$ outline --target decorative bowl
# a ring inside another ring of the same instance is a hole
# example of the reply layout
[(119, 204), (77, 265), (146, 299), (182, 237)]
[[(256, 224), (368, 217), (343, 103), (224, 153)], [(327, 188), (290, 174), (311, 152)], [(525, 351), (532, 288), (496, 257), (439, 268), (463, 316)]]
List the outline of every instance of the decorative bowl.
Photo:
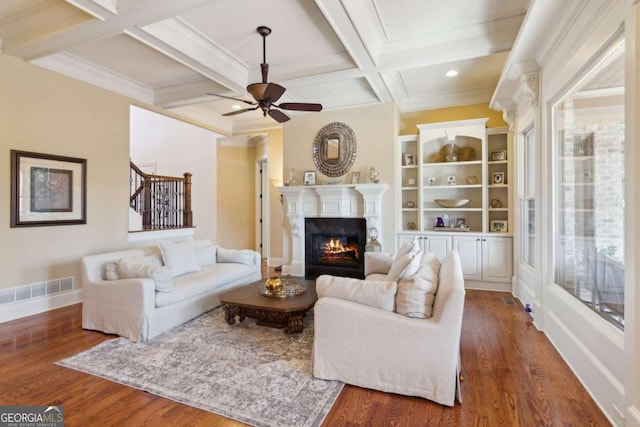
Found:
[(446, 208), (457, 208), (462, 207), (467, 205), (472, 201), (469, 199), (434, 199), (435, 202), (439, 205)]

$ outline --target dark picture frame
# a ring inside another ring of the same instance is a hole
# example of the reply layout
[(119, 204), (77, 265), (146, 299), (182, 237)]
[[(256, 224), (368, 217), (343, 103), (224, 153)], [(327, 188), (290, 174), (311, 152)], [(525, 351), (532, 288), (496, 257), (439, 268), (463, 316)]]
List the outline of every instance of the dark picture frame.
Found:
[(11, 150), (11, 228), (20, 227), (40, 226), (86, 224), (86, 176), (87, 160), (78, 158), (15, 150)]

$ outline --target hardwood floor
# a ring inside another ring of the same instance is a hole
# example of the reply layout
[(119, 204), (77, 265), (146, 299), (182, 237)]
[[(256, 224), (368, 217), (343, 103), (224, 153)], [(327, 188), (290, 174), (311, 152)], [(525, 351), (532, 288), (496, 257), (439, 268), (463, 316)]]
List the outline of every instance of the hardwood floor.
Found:
[[(509, 306), (502, 300), (510, 294), (467, 290), (461, 342), (464, 380), (462, 384), (463, 402), (449, 408), (419, 398), (388, 394), (346, 385), (323, 424), (329, 426), (605, 426), (610, 424), (543, 334), (536, 330), (521, 305)], [(81, 329), (81, 305), (78, 304), (35, 316), (0, 324), (0, 405), (64, 405), (66, 426), (238, 426), (244, 424), (86, 374), (57, 366), (53, 363), (95, 345), (113, 336)]]

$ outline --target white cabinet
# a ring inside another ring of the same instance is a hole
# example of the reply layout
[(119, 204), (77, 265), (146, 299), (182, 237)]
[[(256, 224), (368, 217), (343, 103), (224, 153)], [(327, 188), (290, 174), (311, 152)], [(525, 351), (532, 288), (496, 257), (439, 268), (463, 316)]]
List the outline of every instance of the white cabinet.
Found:
[(453, 237), (453, 248), (459, 252), (464, 276), (466, 280), (503, 283), (511, 283), (513, 272), (513, 260), (512, 237), (504, 237), (481, 235), (452, 236)]
[(397, 237), (397, 246), (398, 248), (403, 245), (416, 239), (421, 247), (424, 251), (424, 253), (433, 253), (441, 261), (447, 253), (452, 249), (452, 243), (451, 236), (446, 234), (411, 233), (399, 233)]

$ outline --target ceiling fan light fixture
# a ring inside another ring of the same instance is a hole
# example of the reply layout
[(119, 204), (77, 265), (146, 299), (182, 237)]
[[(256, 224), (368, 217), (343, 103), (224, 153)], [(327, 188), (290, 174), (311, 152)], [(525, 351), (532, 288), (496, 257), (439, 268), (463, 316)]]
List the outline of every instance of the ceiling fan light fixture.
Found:
[(249, 84), (246, 89), (251, 94), (255, 101), (249, 101), (242, 99), (224, 95), (209, 93), (211, 95), (242, 102), (255, 107), (241, 109), (239, 105), (232, 105), (233, 111), (223, 114), (223, 116), (233, 116), (250, 111), (261, 110), (265, 117), (268, 115), (279, 123), (283, 123), (291, 119), (288, 115), (278, 109), (298, 111), (312, 111), (317, 112), (322, 110), (322, 105), (315, 103), (286, 102), (278, 105), (276, 103), (282, 96), (287, 89), (276, 83), (268, 82), (268, 75), (269, 65), (266, 61), (266, 37), (271, 33), (271, 29), (265, 26), (261, 26), (256, 29), (263, 39), (263, 61), (260, 65), (262, 74), (262, 82), (258, 83)]
[(267, 83), (254, 83), (247, 86), (247, 90), (253, 97), (256, 101), (260, 101), (260, 100), (264, 99), (264, 93), (268, 85)]

